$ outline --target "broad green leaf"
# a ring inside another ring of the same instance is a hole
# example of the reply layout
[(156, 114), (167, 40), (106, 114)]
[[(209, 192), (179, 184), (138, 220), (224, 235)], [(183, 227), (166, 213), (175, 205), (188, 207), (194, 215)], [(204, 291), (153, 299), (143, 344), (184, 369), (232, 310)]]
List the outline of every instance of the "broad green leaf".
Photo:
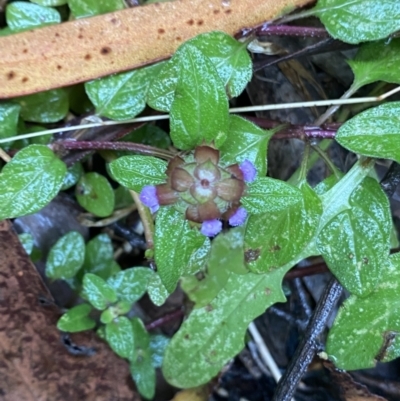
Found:
[(400, 122), (399, 118), (400, 108), (400, 102), (390, 102), (367, 110), (355, 116), (340, 127), (335, 138), (339, 144), (353, 152), (372, 157), (390, 159), (400, 162)]
[(14, 32), (17, 32), (43, 26), (59, 23), (61, 22), (61, 17), (57, 10), (52, 8), (26, 2), (18, 1), (10, 4), (6, 7), (6, 19), (8, 27)]
[(132, 376), (141, 395), (148, 399), (152, 399), (154, 397), (155, 389), (155, 370), (153, 366), (152, 353), (150, 347), (150, 337), (143, 325), (140, 319), (136, 318), (131, 321), (135, 339), (135, 344), (133, 354), (130, 360), (130, 369)]
[(231, 272), (238, 274), (246, 274), (249, 270), (245, 267), (244, 254), (244, 239), (245, 225), (233, 228), (225, 233), (220, 233), (212, 242), (210, 255), (207, 264), (207, 268), (204, 273), (205, 277), (198, 278), (192, 275), (183, 278), (181, 284), (182, 288), (196, 305), (196, 308), (205, 306), (215, 298), (228, 281)]
[(131, 71), (113, 75), (85, 83), (85, 89), (89, 98), (95, 106), (97, 114), (103, 116), (116, 120), (125, 120), (133, 118), (145, 108), (145, 102), (147, 90), (150, 80), (158, 71), (161, 67), (161, 63), (156, 65), (142, 68)]
[(132, 327), (131, 321), (127, 317), (121, 316), (110, 323), (106, 325), (105, 333), (107, 342), (116, 354), (123, 358), (129, 359), (132, 357), (135, 341), (134, 333)]
[(148, 294), (151, 300), (156, 306), (160, 306), (164, 304), (170, 293), (165, 287), (161, 280), (161, 279), (158, 273), (154, 273), (150, 279), (148, 283), (148, 289), (147, 287)]
[(187, 150), (204, 142), (209, 143), (214, 142), (217, 148), (221, 146), (228, 134), (228, 102), (224, 87), (213, 64), (202, 52), (192, 45), (184, 45), (179, 53), (179, 77), (175, 97), (170, 110), (170, 118), (171, 138), (175, 146), (180, 149)]
[(223, 32), (214, 31), (199, 35), (187, 42), (187, 44), (194, 45), (206, 56), (213, 62), (222, 81), (226, 87), (229, 97), (237, 97), (245, 88), (252, 76), (253, 71), (252, 66), (252, 62), (246, 48), (246, 44), (240, 42)]
[(38, 93), (17, 98), (15, 100), (21, 107), (21, 116), (24, 120), (33, 122), (44, 123), (51, 123), (56, 122), (62, 119), (67, 115), (69, 106), (68, 97), (68, 92), (64, 89), (55, 89)]
[(61, 188), (61, 190), (65, 190), (70, 188), (76, 184), (83, 174), (84, 172), (83, 168), (81, 163), (77, 162), (79, 163), (75, 163), (72, 167), (68, 168), (66, 175), (65, 175), (63, 184)]
[(110, 277), (107, 282), (116, 292), (119, 299), (127, 301), (132, 304), (141, 298), (147, 289), (148, 283), (154, 272), (148, 268), (140, 267), (136, 267), (127, 269), (126, 269)]
[(241, 198), (241, 203), (247, 211), (253, 214), (273, 213), (288, 209), (288, 208), (300, 203), (302, 199), (302, 195), (299, 189), (279, 180), (266, 177), (262, 177), (257, 179), (251, 184), (248, 185), (246, 195)]
[(115, 202), (114, 197), (114, 192), (112, 187), (108, 180), (103, 176), (95, 172), (84, 174), (78, 181), (75, 192), (78, 203), (89, 212), (99, 217), (106, 217), (112, 214)]
[(139, 193), (145, 185), (156, 185), (166, 182), (167, 177), (165, 173), (167, 167), (167, 163), (160, 159), (149, 156), (134, 155), (130, 156), (124, 156), (117, 159), (109, 164), (109, 170), (113, 178), (120, 184)]
[(66, 172), (66, 166), (47, 146), (41, 145), (30, 145), (17, 153), (12, 160), (5, 165), (0, 175), (0, 220), (21, 216), (37, 212), (45, 206), (56, 196), (60, 189)]
[(253, 123), (238, 116), (230, 115), (229, 120), (229, 130), (228, 137), (220, 149), (221, 153), (221, 164), (230, 165), (236, 163), (241, 163), (246, 159), (252, 162), (256, 168), (258, 177), (265, 177), (267, 170), (267, 151), (268, 143), (274, 132), (275, 131), (266, 131), (258, 127)]
[[(157, 76), (154, 77), (149, 86), (146, 100), (149, 106), (157, 110), (164, 112), (169, 112), (175, 96), (175, 92), (178, 81), (179, 67), (177, 56), (174, 55), (171, 59), (164, 63)], [(174, 54), (179, 54), (179, 50)]]
[(112, 275), (120, 271), (118, 264), (114, 260), (113, 253), (113, 249), (110, 237), (106, 234), (100, 234), (91, 240), (86, 244), (85, 257), (83, 268), (84, 273), (94, 273), (102, 278), (106, 280)]
[(400, 60), (400, 39), (392, 39), (389, 43), (386, 41), (382, 41), (363, 44), (357, 53), (356, 57), (348, 62), (352, 69), (355, 76), (353, 86), (358, 88), (365, 85), (378, 81), (382, 81), (400, 84), (400, 73), (398, 67)]
[[(12, 103), (0, 103), (0, 139), (4, 139), (13, 136), (17, 134), (18, 121), (20, 110), (20, 106)], [(12, 145), (12, 141), (8, 143), (1, 144), (1, 146), (7, 148)]]
[(83, 265), (85, 252), (85, 245), (84, 240), (81, 234), (75, 231), (71, 231), (59, 239), (51, 249), (47, 258), (46, 265), (46, 276), (52, 279), (66, 279), (74, 277)]
[(34, 247), (34, 240), (33, 236), (29, 233), (22, 233), (18, 235), (20, 241), (27, 255), (31, 255), (32, 252)]
[(44, 6), (53, 7), (60, 6), (68, 3), (68, 0), (29, 0), (33, 3)]
[(166, 350), (163, 365), (163, 374), (170, 384), (183, 388), (195, 387), (207, 382), (219, 372), (226, 363), (243, 349), (245, 333), (250, 322), (264, 312), (266, 308), (274, 303), (286, 301), (281, 288), (282, 278), (288, 268), (261, 275), (249, 273), (245, 275), (237, 275), (232, 273), (227, 284), (213, 301), (205, 307), (193, 310), (172, 339)]
[[(209, 239), (201, 234), (196, 228), (191, 229), (187, 220), (185, 220), (183, 215), (171, 207), (164, 207), (159, 210), (157, 215), (154, 240), (155, 248), (155, 259), (158, 273), (162, 282), (168, 291), (172, 292), (181, 276), (188, 273), (188, 265), (190, 261), (196, 253)], [(189, 273), (191, 273), (192, 268), (189, 268)]]
[(68, 4), (71, 10), (73, 15), (77, 18), (89, 17), (91, 16), (108, 13), (115, 11), (125, 9), (125, 4), (123, 0), (68, 0)]
[(388, 199), (375, 179), (367, 177), (362, 184), (355, 189), (351, 196), (349, 201), (351, 208), (342, 212), (333, 218), (322, 230), (317, 239), (317, 246), (329, 268), (347, 290), (356, 295), (364, 296), (370, 293), (378, 283), (384, 262), (388, 258), (390, 250), (390, 240), (392, 223)]
[(132, 305), (131, 303), (123, 300), (116, 303), (116, 304), (109, 307), (101, 313), (100, 318), (101, 323), (106, 324), (111, 323), (113, 320), (118, 318), (119, 316), (127, 314), (131, 309)]
[(107, 307), (109, 303), (113, 303), (117, 301), (117, 294), (115, 290), (102, 279), (102, 278), (91, 273), (86, 273), (83, 279), (83, 292), (88, 301), (93, 305), (96, 309), (103, 310)]
[(247, 224), (245, 239), (245, 259), (250, 270), (261, 273), (279, 268), (287, 263), (305, 250), (315, 237), (322, 212), (321, 202), (317, 196), (307, 183), (303, 182), (299, 185), (302, 195), (302, 199), (300, 203), (295, 204), (285, 209), (250, 217)]
[(69, 332), (78, 332), (93, 329), (97, 323), (93, 319), (88, 316), (92, 309), (91, 305), (87, 304), (81, 304), (72, 308), (59, 319), (57, 323), (57, 328), (62, 331)]
[(387, 261), (383, 261), (381, 281), (378, 287), (368, 296), (363, 298), (353, 295), (348, 298), (340, 309), (333, 326), (330, 331), (327, 343), (327, 353), (338, 368), (348, 370), (369, 368), (375, 366), (377, 361), (389, 361), (400, 356), (400, 344), (398, 334), (400, 330), (400, 299), (399, 295), (400, 281), (400, 253), (391, 256)]
[(379, 1), (373, 0), (319, 0), (316, 6), (313, 10), (315, 15), (319, 17), (332, 37), (348, 43), (356, 44), (361, 42), (377, 40), (385, 38), (392, 33), (400, 29), (400, 2), (397, 0), (383, 0)]
[(160, 334), (158, 334), (150, 336), (150, 343), (149, 345), (151, 353), (152, 364), (154, 368), (158, 368), (162, 366), (163, 361), (166, 348), (170, 341), (170, 339), (169, 338), (165, 336)]

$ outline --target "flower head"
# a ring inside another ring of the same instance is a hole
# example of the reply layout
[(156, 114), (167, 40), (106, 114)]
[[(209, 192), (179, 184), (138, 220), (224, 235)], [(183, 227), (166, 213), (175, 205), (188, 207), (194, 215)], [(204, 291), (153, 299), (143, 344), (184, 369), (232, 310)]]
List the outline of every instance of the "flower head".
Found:
[(222, 223), (220, 220), (214, 219), (212, 220), (208, 220), (203, 222), (200, 230), (202, 234), (209, 237), (213, 237), (219, 233), (222, 229)]
[(242, 171), (244, 179), (247, 182), (253, 182), (255, 179), (257, 172), (257, 171), (253, 163), (247, 159), (240, 164), (240, 170)]

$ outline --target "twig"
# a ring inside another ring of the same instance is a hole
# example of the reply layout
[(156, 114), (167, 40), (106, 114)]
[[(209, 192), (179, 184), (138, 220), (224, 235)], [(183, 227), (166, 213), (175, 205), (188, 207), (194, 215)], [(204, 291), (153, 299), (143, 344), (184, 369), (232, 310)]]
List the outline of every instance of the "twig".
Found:
[(296, 350), (295, 354), (282, 378), (279, 382), (272, 401), (290, 401), (299, 382), (314, 357), (316, 350), (316, 342), (317, 338), (324, 328), (327, 320), (331, 312), (342, 292), (342, 288), (335, 278), (332, 278), (325, 290), (323, 295), (319, 301), (313, 316), (308, 325), (302, 341)]
[(286, 25), (271, 25), (265, 24), (254, 31), (258, 35), (273, 35), (286, 36), (309, 37), (313, 37), (322, 38), (329, 37), (329, 35), (325, 28), (315, 27), (294, 26)]
[(11, 158), (7, 153), (8, 152), (5, 152), (0, 146), (0, 158), (7, 163), (8, 162), (12, 159)]
[(184, 316), (184, 313), (182, 309), (179, 309), (160, 318), (153, 321), (146, 325), (145, 326), (146, 330), (150, 331), (155, 329), (171, 321), (177, 320), (178, 319)]

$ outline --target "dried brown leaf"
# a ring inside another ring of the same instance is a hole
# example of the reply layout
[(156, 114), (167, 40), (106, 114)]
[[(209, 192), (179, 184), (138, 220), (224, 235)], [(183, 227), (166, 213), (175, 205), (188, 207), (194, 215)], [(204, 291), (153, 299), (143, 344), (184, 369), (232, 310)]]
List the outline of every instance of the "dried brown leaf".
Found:
[(0, 98), (14, 97), (86, 81), (113, 73), (132, 69), (170, 57), (181, 43), (198, 34), (214, 30), (220, 30), (232, 35), (243, 29), (253, 27), (278, 16), (285, 12), (312, 2), (312, 0), (177, 0), (172, 2), (156, 3), (128, 9), (90, 18), (77, 20), (0, 38)]

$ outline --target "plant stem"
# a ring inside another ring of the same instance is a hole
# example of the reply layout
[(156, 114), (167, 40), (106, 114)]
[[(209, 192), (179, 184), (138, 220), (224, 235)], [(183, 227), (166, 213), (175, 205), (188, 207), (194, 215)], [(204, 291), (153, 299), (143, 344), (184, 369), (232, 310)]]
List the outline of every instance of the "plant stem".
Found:
[(318, 302), (317, 306), (304, 334), (303, 340), (296, 350), (295, 354), (282, 378), (279, 382), (272, 401), (288, 401), (292, 398), (296, 388), (303, 375), (307, 369), (313, 358), (317, 349), (317, 338), (325, 327), (325, 324), (332, 310), (339, 298), (342, 292), (342, 288), (335, 278), (332, 278), (325, 290), (321, 298)]
[(317, 145), (313, 145), (313, 148), (319, 155), (324, 161), (331, 171), (336, 177), (339, 181), (341, 179), (341, 175), (337, 168), (336, 167), (332, 162), (328, 156), (325, 151), (324, 151)]
[(7, 163), (8, 162), (12, 159), (11, 158), (8, 154), (4, 149), (0, 148), (0, 157), (3, 161)]
[(167, 150), (162, 149), (147, 145), (137, 143), (127, 142), (120, 142), (98, 141), (80, 141), (66, 140), (64, 141), (58, 141), (53, 144), (53, 148), (61, 147), (62, 148), (68, 150), (114, 150), (114, 151), (118, 150), (135, 152), (146, 155), (149, 155), (162, 158), (168, 160), (174, 157), (174, 153)]
[(177, 310), (151, 322), (149, 324), (145, 325), (146, 330), (150, 331), (155, 329), (171, 321), (177, 320), (178, 319), (184, 315), (183, 310), (179, 309)]
[(153, 219), (149, 209), (145, 206), (144, 206), (140, 200), (138, 193), (130, 189), (130, 193), (135, 203), (144, 228), (144, 233), (146, 241), (147, 249), (152, 249), (154, 246), (154, 231), (155, 231)]
[(271, 25), (265, 24), (258, 29), (254, 32), (258, 35), (273, 35), (286, 36), (309, 37), (315, 37), (322, 38), (329, 37), (329, 35), (325, 28), (313, 27), (296, 26), (284, 25)]

